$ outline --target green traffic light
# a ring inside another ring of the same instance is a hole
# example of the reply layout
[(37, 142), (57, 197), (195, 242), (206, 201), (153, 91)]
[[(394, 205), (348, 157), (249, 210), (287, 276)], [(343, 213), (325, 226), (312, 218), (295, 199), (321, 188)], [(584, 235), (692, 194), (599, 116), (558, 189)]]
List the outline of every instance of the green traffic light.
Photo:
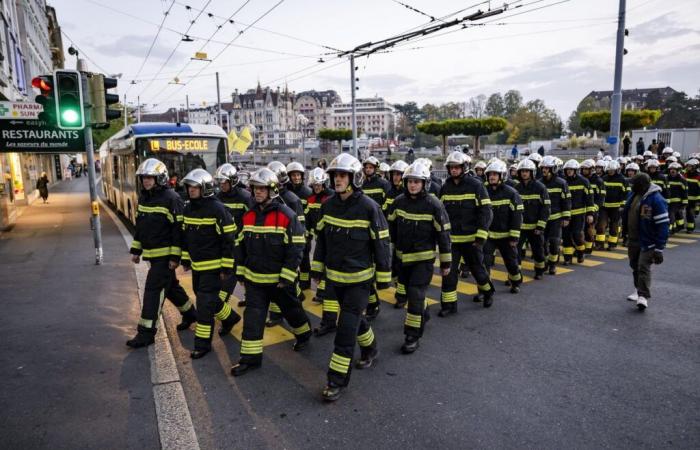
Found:
[(61, 115), (63, 121), (68, 124), (74, 124), (79, 122), (80, 120), (80, 116), (75, 110), (69, 109), (62, 112)]

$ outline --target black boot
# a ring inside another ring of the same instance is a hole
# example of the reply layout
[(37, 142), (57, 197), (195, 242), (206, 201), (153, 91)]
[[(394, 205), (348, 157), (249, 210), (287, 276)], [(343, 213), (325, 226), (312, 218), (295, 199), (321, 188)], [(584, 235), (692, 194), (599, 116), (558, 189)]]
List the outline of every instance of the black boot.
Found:
[(577, 263), (579, 263), (579, 264), (584, 262), (584, 252), (582, 251), (577, 250), (576, 253), (577, 259)]
[(515, 294), (519, 293), (520, 292), (519, 283), (515, 282), (514, 282), (511, 284), (510, 293)]
[(126, 345), (132, 348), (137, 348), (146, 347), (154, 343), (155, 333), (155, 329), (151, 332), (152, 331), (139, 330), (134, 338), (131, 339), (126, 342)]
[(460, 278), (465, 279), (467, 279), (469, 276), (469, 270), (467, 269), (461, 269), (460, 272)]
[(489, 308), (492, 306), (493, 300), (493, 289), (491, 289), (491, 290), (483, 294), (483, 307), (485, 308)]
[(336, 332), (335, 331), (338, 327), (334, 324), (326, 324), (322, 322), (318, 327), (314, 328), (313, 332), (316, 337), (320, 337), (332, 332)]
[(396, 309), (400, 309), (402, 308), (406, 305), (407, 301), (407, 299), (403, 297), (401, 298), (396, 298), (396, 303), (394, 304), (394, 308)]
[(229, 335), (236, 324), (241, 321), (241, 316), (235, 312), (236, 311), (231, 310), (231, 315), (224, 321), (222, 321), (222, 326), (219, 331), (219, 336), (225, 336)]
[(211, 351), (211, 349), (194, 349), (190, 354), (191, 359), (199, 359), (203, 357)]
[(444, 305), (441, 309), (438, 314), (439, 317), (447, 317), (454, 314), (457, 314), (458, 311), (456, 302), (453, 303), (449, 305)]
[(246, 307), (247, 304), (245, 299), (238, 301), (238, 307)]
[(402, 353), (405, 354), (410, 354), (416, 351), (419, 346), (419, 338), (411, 336), (407, 336), (404, 343), (401, 348)]
[(367, 307), (366, 312), (366, 316), (367, 320), (374, 320), (379, 315), (380, 311), (379, 303), (377, 302), (378, 303), (371, 304)]
[(544, 270), (545, 269), (536, 269), (534, 277), (535, 280), (540, 280), (543, 278)]
[(548, 266), (548, 273), (551, 275), (555, 275), (556, 273), (556, 264), (550, 262)]
[(325, 387), (322, 393), (323, 400), (327, 402), (333, 402), (339, 399), (342, 393), (342, 387), (334, 383), (329, 382)]
[(375, 364), (379, 354), (378, 350), (375, 347), (375, 349), (364, 351), (366, 350), (362, 349), (360, 359), (356, 362), (355, 367), (360, 370), (371, 368)]
[(250, 371), (252, 371), (261, 367), (261, 364), (251, 364), (240, 362), (231, 368), (231, 375), (236, 377), (241, 376)]
[(177, 325), (176, 329), (179, 331), (187, 330), (192, 324), (196, 322), (196, 310), (193, 306), (190, 309), (182, 314), (182, 318), (181, 323)]
[(274, 327), (274, 326), (282, 324), (283, 320), (282, 314), (278, 313), (274, 313), (272, 312), (269, 314), (269, 318), (265, 324), (266, 327)]
[(300, 335), (296, 337), (296, 341), (293, 345), (293, 349), (296, 353), (302, 350), (308, 346), (310, 341), (311, 333), (312, 332), (307, 332), (304, 334)]
[(472, 301), (475, 303), (479, 303), (483, 301), (483, 297), (481, 294), (477, 294), (472, 297)]

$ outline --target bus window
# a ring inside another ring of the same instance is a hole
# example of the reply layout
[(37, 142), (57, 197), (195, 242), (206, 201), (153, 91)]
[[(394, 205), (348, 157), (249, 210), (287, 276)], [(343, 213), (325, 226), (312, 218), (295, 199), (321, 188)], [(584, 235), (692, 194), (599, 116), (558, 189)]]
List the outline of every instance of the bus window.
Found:
[(113, 162), (112, 166), (113, 172), (113, 176), (114, 180), (118, 180), (119, 178), (119, 163), (118, 156), (113, 156)]

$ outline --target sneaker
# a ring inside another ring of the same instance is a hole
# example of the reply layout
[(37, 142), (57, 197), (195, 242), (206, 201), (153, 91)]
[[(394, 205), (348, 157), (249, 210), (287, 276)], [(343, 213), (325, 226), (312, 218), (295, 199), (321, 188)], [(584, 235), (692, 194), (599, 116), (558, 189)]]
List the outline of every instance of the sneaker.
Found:
[(636, 305), (638, 309), (638, 310), (643, 311), (647, 308), (648, 304), (648, 303), (647, 299), (639, 295), (636, 301)]
[(637, 301), (639, 297), (637, 292), (635, 290), (633, 293), (628, 296), (627, 295), (627, 300), (636, 302)]

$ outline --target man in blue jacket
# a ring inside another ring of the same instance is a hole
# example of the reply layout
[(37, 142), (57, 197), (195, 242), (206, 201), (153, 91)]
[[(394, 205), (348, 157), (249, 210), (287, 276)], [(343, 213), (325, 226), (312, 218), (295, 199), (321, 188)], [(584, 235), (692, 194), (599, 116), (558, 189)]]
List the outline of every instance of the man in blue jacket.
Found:
[(635, 301), (638, 309), (643, 312), (647, 307), (650, 298), (651, 278), (651, 265), (663, 263), (663, 251), (669, 234), (669, 218), (667, 204), (661, 193), (661, 188), (655, 184), (651, 183), (650, 177), (644, 173), (639, 173), (633, 177), (631, 184), (632, 188), (624, 207), (622, 219), (623, 229), (623, 235), (628, 239), (628, 255), (633, 274), (636, 291), (626, 298), (630, 301)]

